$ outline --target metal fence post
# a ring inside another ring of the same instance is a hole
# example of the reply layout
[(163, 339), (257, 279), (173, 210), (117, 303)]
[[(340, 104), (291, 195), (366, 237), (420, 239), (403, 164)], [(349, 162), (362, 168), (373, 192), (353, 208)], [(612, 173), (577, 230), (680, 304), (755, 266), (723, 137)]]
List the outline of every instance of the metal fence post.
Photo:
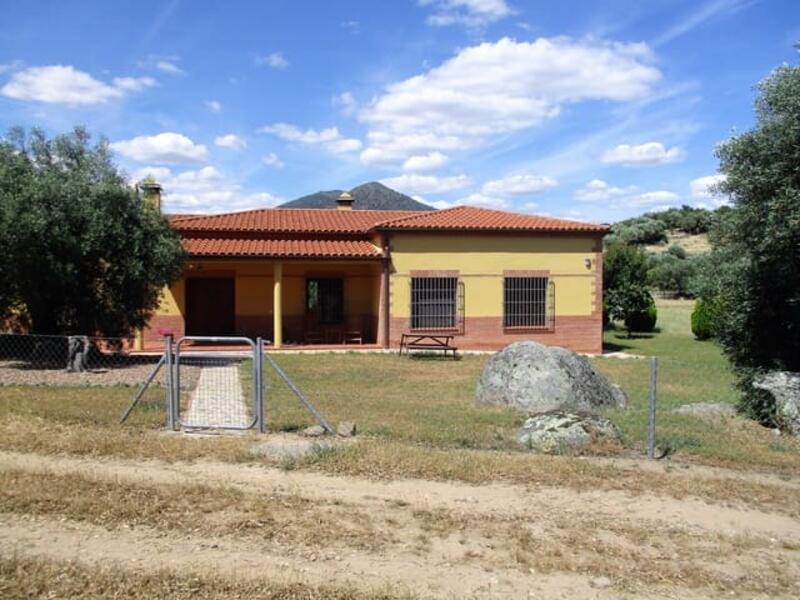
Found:
[(260, 433), (266, 433), (266, 419), (264, 399), (263, 370), (263, 339), (259, 336), (256, 340), (254, 362), (254, 366), (257, 384), (255, 403), (257, 414), (257, 422)]
[(166, 399), (168, 415), (168, 419), (167, 426), (169, 430), (177, 430), (178, 417), (175, 408), (175, 394), (173, 377), (174, 373), (173, 369), (172, 344), (172, 335), (164, 335), (165, 348), (164, 353), (166, 368)]
[(656, 435), (656, 410), (657, 372), (658, 368), (657, 357), (651, 357), (650, 387), (649, 394), (649, 411), (648, 434), (648, 459), (655, 459)]

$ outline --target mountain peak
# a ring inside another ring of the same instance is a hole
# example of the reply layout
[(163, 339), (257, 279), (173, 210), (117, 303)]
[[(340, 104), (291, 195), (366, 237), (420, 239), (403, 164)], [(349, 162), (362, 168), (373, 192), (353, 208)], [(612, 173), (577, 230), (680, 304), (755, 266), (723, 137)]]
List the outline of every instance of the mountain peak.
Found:
[[(372, 181), (357, 186), (351, 189), (350, 194), (354, 197), (353, 210), (407, 210), (411, 211), (434, 210), (431, 206), (421, 203), (406, 195), (392, 189), (377, 181)], [(336, 208), (336, 200), (343, 190), (321, 191), (292, 200), (279, 206), (281, 208)]]

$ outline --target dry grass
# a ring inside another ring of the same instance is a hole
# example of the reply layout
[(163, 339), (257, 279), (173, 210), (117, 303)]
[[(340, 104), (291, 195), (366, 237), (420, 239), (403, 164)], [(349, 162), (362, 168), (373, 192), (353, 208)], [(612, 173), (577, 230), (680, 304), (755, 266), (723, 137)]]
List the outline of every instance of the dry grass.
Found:
[(677, 230), (667, 230), (668, 241), (664, 244), (658, 244), (646, 245), (645, 249), (650, 252), (658, 253), (659, 254), (664, 252), (672, 245), (677, 245), (682, 247), (690, 254), (700, 254), (710, 252), (712, 248), (707, 234), (691, 234)]
[(235, 463), (258, 462), (282, 468), (312, 469), (323, 473), (390, 480), (412, 478), (446, 481), (451, 480), (477, 484), (501, 482), (571, 488), (579, 491), (588, 489), (619, 490), (633, 494), (654, 493), (677, 498), (694, 496), (709, 500), (738, 502), (742, 505), (800, 516), (800, 494), (790, 487), (751, 481), (738, 477), (705, 478), (695, 477), (691, 473), (627, 469), (578, 457), (558, 457), (466, 449), (440, 449), (382, 440), (364, 440), (340, 449), (322, 451), (305, 458), (288, 462), (253, 457), (248, 450), (259, 438), (255, 435), (203, 438), (116, 427), (103, 428), (31, 422), (23, 419), (0, 419), (0, 449), (45, 454), (67, 454), (99, 458), (156, 459), (169, 462), (211, 460)]
[(40, 473), (18, 470), (0, 472), (0, 511), (37, 515), (54, 516), (111, 528), (141, 525), (166, 530), (175, 530), (206, 535), (232, 535), (306, 546), (329, 547), (337, 543), (356, 548), (375, 550), (385, 539), (378, 535), (370, 515), (351, 506), (309, 500), (293, 494), (249, 494), (233, 487), (221, 486), (138, 483), (111, 481), (75, 474)]
[[(465, 554), (464, 560), (502, 569), (512, 565), (525, 572), (550, 573), (605, 574), (622, 588), (644, 591), (649, 583), (712, 589), (717, 592), (744, 591), (773, 594), (792, 588), (794, 575), (786, 559), (787, 550), (766, 537), (699, 533), (681, 524), (639, 519), (625, 520), (584, 510), (553, 513), (532, 508), (527, 515), (477, 512), (462, 510), (417, 508), (394, 502), (365, 514), (364, 506), (312, 501), (293, 495), (248, 493), (228, 487), (155, 484), (151, 482), (130, 483), (75, 475), (11, 471), (0, 474), (0, 511), (90, 523), (123, 532), (141, 526), (180, 534), (177, 539), (207, 539), (210, 535), (228, 545), (235, 541), (273, 542), (294, 552), (303, 547), (331, 550), (344, 547), (379, 556), (388, 549), (398, 553), (411, 546), (425, 558), (437, 555), (435, 540), (462, 539), (465, 547), (486, 550)], [(734, 565), (734, 576), (725, 567)]]
[(332, 586), (314, 586), (300, 583), (288, 584), (271, 583), (266, 576), (262, 581), (229, 577), (212, 577), (207, 574), (176, 572), (165, 569), (153, 572), (126, 572), (122, 577), (119, 569), (95, 566), (89, 567), (77, 563), (18, 557), (0, 557), (0, 597), (9, 600), (37, 598), (69, 598), (73, 599), (122, 598), (149, 600), (155, 598), (232, 600), (246, 598), (260, 598), (266, 600), (376, 600), (411, 596), (397, 592), (378, 591), (368, 592), (337, 588)]

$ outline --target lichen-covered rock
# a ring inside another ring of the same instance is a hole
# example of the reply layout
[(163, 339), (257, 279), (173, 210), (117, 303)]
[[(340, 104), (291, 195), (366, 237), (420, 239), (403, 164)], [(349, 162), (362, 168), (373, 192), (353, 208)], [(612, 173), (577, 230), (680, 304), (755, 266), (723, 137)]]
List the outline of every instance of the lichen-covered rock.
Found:
[(594, 415), (583, 415), (565, 412), (555, 412), (547, 414), (536, 415), (527, 419), (517, 434), (518, 443), (525, 448), (539, 452), (552, 454), (584, 446), (597, 439), (618, 439), (619, 435), (615, 427), (608, 419)]
[(779, 425), (794, 435), (800, 435), (800, 373), (781, 371), (774, 371), (756, 380), (753, 384), (754, 388), (765, 390), (771, 393), (775, 402), (775, 414)]
[(547, 346), (534, 342), (527, 341), (513, 343), (495, 354), (487, 361), (479, 380), (476, 392), (476, 402), (481, 405), (510, 406), (536, 415), (556, 411), (587, 413), (603, 408), (624, 406), (626, 402), (622, 389), (609, 383), (605, 376), (595, 370), (588, 358), (564, 348)]

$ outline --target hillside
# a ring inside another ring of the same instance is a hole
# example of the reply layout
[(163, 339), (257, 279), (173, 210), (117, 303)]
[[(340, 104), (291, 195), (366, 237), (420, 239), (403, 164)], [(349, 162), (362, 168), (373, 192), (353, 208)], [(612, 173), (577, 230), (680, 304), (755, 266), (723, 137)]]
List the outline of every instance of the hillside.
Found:
[(671, 245), (676, 245), (684, 248), (689, 255), (694, 255), (701, 254), (711, 251), (711, 246), (707, 233), (693, 234), (678, 230), (672, 229), (666, 231), (667, 242), (663, 243), (643, 245), (646, 251), (658, 254), (665, 252)]
[[(354, 199), (353, 208), (357, 210), (407, 210), (411, 211), (422, 210), (434, 210), (431, 206), (421, 203), (406, 195), (396, 191), (378, 182), (373, 181), (355, 187), (350, 192)], [(327, 191), (321, 191), (292, 200), (279, 206), (281, 208), (335, 208), (337, 199), (343, 190), (331, 190)]]

